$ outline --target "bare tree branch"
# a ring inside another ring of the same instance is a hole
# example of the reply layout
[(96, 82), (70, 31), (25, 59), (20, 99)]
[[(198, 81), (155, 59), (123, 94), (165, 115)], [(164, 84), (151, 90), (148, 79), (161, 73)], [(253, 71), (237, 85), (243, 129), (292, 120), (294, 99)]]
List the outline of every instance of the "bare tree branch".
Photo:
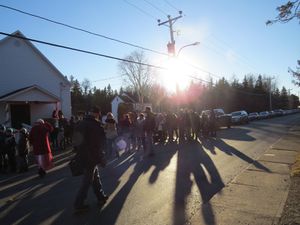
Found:
[(276, 9), (279, 13), (277, 17), (273, 20), (268, 20), (266, 23), (266, 25), (270, 25), (275, 23), (277, 22), (286, 23), (295, 18), (298, 19), (300, 19), (300, 13), (299, 9), (300, 5), (300, 0), (297, 0), (293, 1), (289, 1), (285, 4), (278, 7)]
[(125, 79), (124, 79), (127, 84), (129, 84), (132, 89), (137, 92), (139, 98), (139, 102), (143, 103), (148, 87), (151, 85), (152, 81), (152, 71), (150, 67), (148, 66), (142, 65), (147, 62), (143, 51), (135, 51), (125, 58), (127, 60), (138, 62), (141, 64), (136, 64), (125, 61), (120, 62), (119, 67), (119, 69), (122, 75), (124, 75)]

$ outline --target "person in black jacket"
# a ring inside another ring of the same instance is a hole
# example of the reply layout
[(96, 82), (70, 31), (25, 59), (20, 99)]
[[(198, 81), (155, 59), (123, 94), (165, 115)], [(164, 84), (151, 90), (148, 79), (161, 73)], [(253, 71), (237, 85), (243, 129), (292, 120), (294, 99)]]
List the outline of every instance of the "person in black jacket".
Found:
[(28, 129), (22, 128), (19, 133), (19, 140), (17, 146), (18, 153), (19, 159), (19, 172), (24, 172), (28, 171), (28, 162), (29, 144), (29, 134), (27, 130)]
[(145, 139), (146, 143), (146, 150), (145, 152), (147, 156), (154, 156), (154, 155), (153, 136), (155, 128), (155, 116), (152, 111), (150, 107), (146, 107), (145, 110), (146, 117), (144, 123), (144, 129), (146, 137)]
[(84, 171), (81, 185), (74, 203), (75, 213), (88, 210), (89, 206), (84, 204), (85, 198), (86, 200), (88, 189), (91, 184), (98, 201), (98, 205), (101, 207), (105, 204), (108, 197), (104, 192), (102, 188), (102, 185), (100, 180), (99, 171), (97, 166), (98, 164), (103, 167), (106, 165), (106, 161), (105, 156), (103, 151), (105, 144), (105, 134), (102, 125), (99, 121), (100, 115), (100, 111), (98, 107), (93, 107), (90, 112), (83, 121), (79, 122), (75, 128), (73, 141), (75, 146), (77, 150), (77, 155), (81, 161)]
[(0, 172), (1, 172), (5, 173), (7, 169), (8, 165), (8, 163), (6, 157), (5, 145), (6, 133), (6, 127), (4, 125), (0, 124)]

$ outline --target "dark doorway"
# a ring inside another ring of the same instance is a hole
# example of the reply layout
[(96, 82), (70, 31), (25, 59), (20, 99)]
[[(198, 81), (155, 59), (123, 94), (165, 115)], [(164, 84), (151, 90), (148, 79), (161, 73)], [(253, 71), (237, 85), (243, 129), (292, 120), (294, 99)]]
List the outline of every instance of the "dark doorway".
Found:
[(18, 129), (19, 129), (22, 127), (21, 123), (31, 124), (30, 117), (30, 104), (12, 104), (10, 105), (11, 117), (12, 127)]

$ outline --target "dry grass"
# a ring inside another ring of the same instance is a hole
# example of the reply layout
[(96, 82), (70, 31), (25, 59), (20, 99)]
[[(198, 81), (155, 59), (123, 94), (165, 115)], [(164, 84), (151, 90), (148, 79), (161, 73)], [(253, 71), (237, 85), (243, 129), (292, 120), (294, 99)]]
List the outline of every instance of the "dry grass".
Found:
[(291, 176), (299, 176), (300, 178), (300, 153), (297, 157), (296, 162), (292, 165)]

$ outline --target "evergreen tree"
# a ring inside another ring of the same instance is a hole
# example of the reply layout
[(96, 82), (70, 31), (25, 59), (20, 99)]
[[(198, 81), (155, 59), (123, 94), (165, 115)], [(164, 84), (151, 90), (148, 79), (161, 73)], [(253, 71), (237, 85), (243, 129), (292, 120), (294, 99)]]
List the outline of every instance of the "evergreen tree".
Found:
[(281, 90), (280, 97), (280, 105), (282, 109), (288, 109), (289, 107), (289, 100), (288, 96), (287, 89), (283, 86)]

